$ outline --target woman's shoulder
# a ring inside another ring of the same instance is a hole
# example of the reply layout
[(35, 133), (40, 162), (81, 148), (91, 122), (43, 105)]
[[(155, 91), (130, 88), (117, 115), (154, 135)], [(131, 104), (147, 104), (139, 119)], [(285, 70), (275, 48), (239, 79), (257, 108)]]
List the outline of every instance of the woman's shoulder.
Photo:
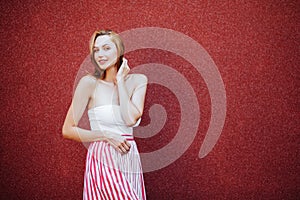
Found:
[(146, 75), (142, 74), (129, 74), (130, 77), (128, 78), (133, 79), (131, 80), (137, 84), (137, 85), (144, 84), (148, 82), (148, 79)]
[(97, 81), (96, 77), (95, 77), (92, 75), (88, 74), (84, 76), (80, 79), (79, 84), (84, 86), (87, 87), (94, 87), (94, 86)]

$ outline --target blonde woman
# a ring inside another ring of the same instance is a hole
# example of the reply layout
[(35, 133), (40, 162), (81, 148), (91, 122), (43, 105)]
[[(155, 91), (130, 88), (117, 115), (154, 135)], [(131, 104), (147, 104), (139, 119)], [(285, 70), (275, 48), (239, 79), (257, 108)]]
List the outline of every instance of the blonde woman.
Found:
[[(91, 60), (95, 66), (95, 70), (94, 74), (85, 76), (81, 78), (77, 86), (63, 126), (62, 131), (64, 137), (70, 139), (80, 142), (90, 142), (87, 154), (84, 180), (83, 199), (135, 199), (141, 200), (146, 199), (143, 177), (139, 153), (133, 137), (133, 127), (138, 125), (143, 112), (147, 83), (147, 79), (145, 75), (141, 74), (128, 74), (130, 70), (128, 66), (127, 61), (123, 56), (124, 52), (124, 46), (122, 40), (115, 32), (108, 30), (96, 31), (91, 38), (90, 47)], [(77, 126), (86, 108), (88, 112), (91, 130), (86, 130)]]

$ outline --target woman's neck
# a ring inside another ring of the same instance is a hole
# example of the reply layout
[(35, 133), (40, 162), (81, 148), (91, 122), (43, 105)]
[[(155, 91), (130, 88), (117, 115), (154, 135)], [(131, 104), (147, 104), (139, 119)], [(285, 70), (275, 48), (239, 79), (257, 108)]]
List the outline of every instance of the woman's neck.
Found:
[(111, 66), (113, 67), (108, 67), (110, 68), (106, 69), (106, 74), (104, 80), (108, 82), (114, 82), (116, 78), (117, 72), (117, 67), (115, 66)]

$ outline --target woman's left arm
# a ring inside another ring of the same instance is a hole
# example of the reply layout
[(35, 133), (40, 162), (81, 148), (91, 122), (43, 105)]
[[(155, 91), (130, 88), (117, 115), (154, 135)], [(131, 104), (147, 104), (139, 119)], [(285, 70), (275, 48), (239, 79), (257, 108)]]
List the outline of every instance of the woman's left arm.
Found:
[(129, 68), (127, 64), (127, 60), (125, 58), (122, 65), (119, 70), (117, 77), (117, 81), (119, 97), (120, 104), (121, 114), (127, 126), (131, 126), (135, 125), (137, 121), (142, 115), (143, 111), (147, 85), (147, 78), (145, 75), (141, 74), (134, 74), (134, 80), (135, 88), (132, 93), (133, 94), (130, 94), (125, 83), (125, 78), (129, 72)]

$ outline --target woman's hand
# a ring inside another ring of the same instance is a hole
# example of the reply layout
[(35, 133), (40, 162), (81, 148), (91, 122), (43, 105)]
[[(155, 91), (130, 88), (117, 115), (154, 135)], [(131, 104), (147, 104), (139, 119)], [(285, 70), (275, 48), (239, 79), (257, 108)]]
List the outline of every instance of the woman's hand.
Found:
[(111, 145), (118, 151), (123, 154), (128, 153), (130, 149), (131, 145), (129, 143), (124, 137), (119, 134), (111, 132), (106, 132), (106, 137), (105, 141), (106, 141)]
[(123, 58), (123, 60), (122, 64), (119, 69), (116, 76), (116, 81), (118, 82), (124, 80), (125, 78), (128, 74), (130, 70), (130, 68), (129, 68), (127, 59)]

